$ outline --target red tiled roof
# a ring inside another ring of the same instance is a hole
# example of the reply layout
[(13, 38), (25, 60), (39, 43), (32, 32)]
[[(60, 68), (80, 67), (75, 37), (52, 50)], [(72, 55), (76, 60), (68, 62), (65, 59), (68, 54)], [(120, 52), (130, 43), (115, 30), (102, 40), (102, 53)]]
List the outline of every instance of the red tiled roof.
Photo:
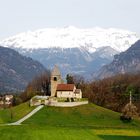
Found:
[(58, 84), (57, 87), (57, 91), (73, 91), (75, 85), (73, 84)]

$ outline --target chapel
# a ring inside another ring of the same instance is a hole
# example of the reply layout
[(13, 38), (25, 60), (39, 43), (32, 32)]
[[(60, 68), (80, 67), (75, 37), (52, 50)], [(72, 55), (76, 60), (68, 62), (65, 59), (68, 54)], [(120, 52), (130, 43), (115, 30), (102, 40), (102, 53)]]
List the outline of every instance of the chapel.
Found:
[(52, 97), (65, 98), (75, 99), (78, 98), (78, 99), (82, 98), (82, 93), (81, 89), (76, 89), (76, 86), (74, 84), (70, 84), (64, 83), (61, 77), (61, 74), (59, 69), (57, 65), (55, 65), (55, 66), (51, 73), (51, 95)]

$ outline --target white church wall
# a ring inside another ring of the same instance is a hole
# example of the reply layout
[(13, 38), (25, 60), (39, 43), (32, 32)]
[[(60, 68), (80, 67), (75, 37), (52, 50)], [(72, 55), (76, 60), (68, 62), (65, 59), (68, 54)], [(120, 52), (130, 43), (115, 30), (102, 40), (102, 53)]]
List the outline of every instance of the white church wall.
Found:
[(57, 91), (57, 97), (60, 98), (74, 98), (75, 97), (73, 91)]

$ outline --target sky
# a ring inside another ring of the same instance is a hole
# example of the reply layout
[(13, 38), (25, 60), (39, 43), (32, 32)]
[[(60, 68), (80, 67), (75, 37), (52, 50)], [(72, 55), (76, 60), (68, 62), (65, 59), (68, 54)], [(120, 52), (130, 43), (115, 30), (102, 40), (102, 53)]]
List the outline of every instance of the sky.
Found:
[(140, 20), (139, 16), (140, 12), (140, 0), (0, 0), (0, 39), (3, 39), (21, 32), (25, 32), (30, 30), (32, 31), (45, 28), (52, 27), (58, 27), (75, 26), (81, 28), (103, 27), (104, 28), (116, 28), (125, 29), (136, 32), (140, 35)]

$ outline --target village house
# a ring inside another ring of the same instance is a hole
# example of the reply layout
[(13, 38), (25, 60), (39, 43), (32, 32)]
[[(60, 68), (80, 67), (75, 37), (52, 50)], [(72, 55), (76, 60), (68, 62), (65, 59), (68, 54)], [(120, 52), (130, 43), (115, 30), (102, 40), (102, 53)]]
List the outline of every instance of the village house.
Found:
[(5, 97), (5, 104), (9, 105), (12, 104), (13, 96), (14, 95), (5, 95), (4, 99)]
[(13, 95), (2, 95), (0, 98), (0, 106), (1, 108), (6, 107), (10, 107), (8, 106), (12, 105), (13, 97)]

